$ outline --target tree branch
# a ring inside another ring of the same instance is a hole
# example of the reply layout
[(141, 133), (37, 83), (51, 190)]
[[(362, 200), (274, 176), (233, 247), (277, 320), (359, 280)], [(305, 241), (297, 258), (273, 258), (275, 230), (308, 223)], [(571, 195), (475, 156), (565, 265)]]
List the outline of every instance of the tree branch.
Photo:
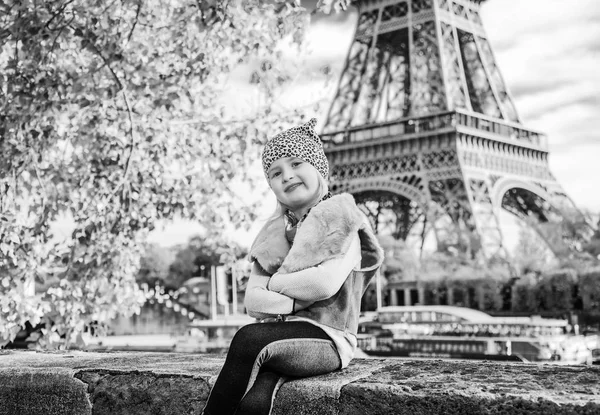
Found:
[(131, 29), (128, 36), (127, 37), (127, 44), (130, 41), (136, 26), (138, 22), (139, 17), (142, 5), (142, 1), (139, 1), (137, 5), (137, 7), (135, 19)]
[(48, 197), (47, 191), (45, 185), (42, 180), (37, 162), (33, 158), (34, 169), (38, 182), (43, 190), (44, 196), (42, 203), (42, 208), (46, 207), (45, 206), (45, 201)]
[(74, 2), (74, 0), (69, 0), (55, 13), (53, 15), (46, 23), (42, 29), (43, 30), (47, 28), (49, 28), (50, 23), (62, 13), (68, 5)]
[(116, 0), (111, 1), (104, 9), (103, 9), (101, 13), (98, 14), (101, 15), (102, 15), (118, 1)]
[[(123, 177), (119, 183), (108, 196), (103, 206), (107, 206), (108, 203), (123, 186), (126, 182), (130, 169), (132, 156), (134, 151), (135, 145), (134, 127), (131, 106), (124, 86), (120, 79), (110, 64), (110, 62), (102, 53), (98, 48), (87, 36), (83, 35), (82, 37), (88, 41), (95, 54), (100, 57), (110, 72), (122, 95), (127, 110), (129, 125), (129, 129), (128, 134), (131, 141), (129, 145), (130, 150), (125, 163), (125, 167)], [(76, 32), (76, 28), (69, 26), (70, 27)]]
[(41, 64), (44, 64), (49, 54), (53, 51), (57, 41), (60, 36), (65, 28), (68, 26), (70, 26), (71, 22), (75, 19), (74, 15), (65, 26), (64, 24), (60, 29), (58, 33), (55, 37), (50, 48), (46, 53), (41, 61)]
[(127, 108), (129, 123), (129, 134), (131, 141), (130, 147), (130, 151), (126, 161), (124, 176), (124, 181), (130, 169), (130, 163), (134, 148), (135, 141), (134, 130), (133, 132), (134, 127), (133, 123), (131, 107), (126, 93), (124, 89), (122, 91), (123, 98)]

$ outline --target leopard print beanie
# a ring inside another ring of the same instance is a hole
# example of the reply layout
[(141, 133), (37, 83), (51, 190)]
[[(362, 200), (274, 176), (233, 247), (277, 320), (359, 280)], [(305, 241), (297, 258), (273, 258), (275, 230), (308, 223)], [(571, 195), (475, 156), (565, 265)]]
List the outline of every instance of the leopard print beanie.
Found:
[(263, 151), (262, 158), (263, 170), (268, 180), (268, 171), (273, 162), (281, 158), (290, 157), (297, 157), (309, 163), (327, 180), (329, 173), (329, 164), (324, 152), (322, 143), (319, 137), (314, 130), (317, 120), (313, 118), (306, 123), (300, 126), (294, 127), (280, 133), (267, 142)]

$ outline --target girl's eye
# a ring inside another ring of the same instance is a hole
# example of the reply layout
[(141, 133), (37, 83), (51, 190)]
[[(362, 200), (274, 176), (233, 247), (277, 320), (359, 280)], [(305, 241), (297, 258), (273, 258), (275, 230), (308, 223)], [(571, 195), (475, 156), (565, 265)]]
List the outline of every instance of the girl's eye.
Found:
[(294, 167), (298, 167), (297, 166), (302, 164), (302, 161), (296, 161), (292, 163), (293, 168)]
[(281, 173), (277, 171), (275, 173), (274, 171), (271, 175), (272, 178), (276, 177)]

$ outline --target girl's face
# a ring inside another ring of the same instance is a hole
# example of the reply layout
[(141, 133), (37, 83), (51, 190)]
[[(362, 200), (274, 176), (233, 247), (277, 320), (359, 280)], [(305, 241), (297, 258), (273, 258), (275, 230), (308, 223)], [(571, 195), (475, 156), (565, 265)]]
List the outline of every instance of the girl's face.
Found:
[(319, 195), (319, 172), (310, 164), (299, 158), (293, 157), (286, 157), (274, 161), (268, 171), (269, 184), (279, 202), (286, 206), (294, 212), (300, 211), (303, 209), (312, 207)]

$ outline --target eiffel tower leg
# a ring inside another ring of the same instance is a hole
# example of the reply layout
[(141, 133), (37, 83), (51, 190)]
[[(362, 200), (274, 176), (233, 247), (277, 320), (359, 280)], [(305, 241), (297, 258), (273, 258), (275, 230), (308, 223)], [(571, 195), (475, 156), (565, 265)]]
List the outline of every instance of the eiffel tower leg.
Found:
[(443, 208), (437, 203), (432, 200), (429, 191), (428, 193), (429, 200), (426, 215), (426, 223), (424, 223), (425, 228), (422, 231), (420, 251), (421, 257), (424, 249), (424, 240), (427, 234), (432, 231), (438, 246), (443, 243), (446, 236), (443, 225), (440, 225), (440, 219), (447, 215), (447, 214)]
[(554, 182), (548, 190), (551, 195), (551, 202), (562, 214), (564, 218), (568, 221), (572, 228), (569, 236), (572, 240), (570, 242), (573, 248), (579, 249), (582, 241), (589, 241), (594, 233), (594, 225), (591, 219), (580, 211), (558, 182)]
[(336, 130), (348, 127), (352, 118), (352, 113), (354, 109), (353, 105), (357, 99), (361, 80), (366, 66), (366, 58), (369, 48), (370, 41), (366, 40), (355, 40), (349, 51), (344, 74), (339, 81), (337, 95), (333, 105), (329, 108), (328, 121), (330, 128)]
[(566, 194), (558, 183), (552, 178), (543, 182), (539, 182), (527, 177), (514, 179), (508, 178), (501, 179), (494, 187), (495, 203), (526, 222), (547, 244), (550, 250), (557, 256), (566, 255), (582, 241), (587, 239), (592, 234), (592, 228), (585, 218)]
[(382, 235), (390, 235), (396, 240), (400, 240), (405, 241), (409, 235), (413, 234), (417, 225), (421, 222), (424, 215), (422, 207), (416, 202), (400, 194), (393, 192), (367, 190), (360, 192), (354, 194), (356, 202), (359, 207), (368, 218), (375, 233)]
[(477, 176), (465, 174), (465, 183), (472, 211), (471, 212), (479, 236), (482, 252), (487, 259), (494, 258), (506, 258), (507, 254), (503, 242), (503, 237), (500, 226), (499, 219), (499, 209), (496, 208), (490, 194), (491, 184), (489, 178), (483, 175)]
[(502, 207), (526, 223), (528, 227), (536, 232), (546, 243), (552, 252), (556, 255), (561, 255), (569, 251), (563, 240), (561, 233), (558, 229), (562, 218), (558, 210), (554, 208), (550, 202), (550, 194), (536, 184), (529, 180), (524, 179), (526, 180), (513, 181), (511, 188), (499, 192)]
[(568, 220), (574, 222), (574, 221), (587, 222), (585, 217), (557, 181), (545, 187), (550, 196), (549, 201), (556, 209), (562, 213), (563, 217)]
[[(430, 176), (428, 187), (430, 202), (428, 213), (428, 219), (436, 224), (435, 230), (439, 245), (455, 245), (464, 250), (470, 256), (474, 256), (480, 250), (487, 259), (497, 257), (507, 257), (498, 218), (498, 210), (495, 206), (490, 194), (491, 185), (489, 179), (484, 175), (465, 174), (455, 169), (450, 169), (442, 175)], [(450, 219), (443, 223), (443, 215)]]
[(444, 235), (443, 229), (440, 225), (440, 219), (446, 215), (446, 212), (442, 206), (434, 200), (434, 198), (428, 186), (423, 189), (426, 200), (426, 206), (423, 224), (423, 228), (421, 230), (420, 256), (422, 257), (426, 235), (430, 232), (433, 232), (435, 240), (438, 246), (443, 241)]
[(441, 60), (443, 68), (443, 73), (449, 109), (460, 108), (465, 108), (472, 112), (471, 102), (467, 94), (467, 83), (465, 77), (465, 73), (462, 61), (460, 57), (460, 48), (458, 42), (458, 36), (456, 32), (456, 28), (444, 22), (438, 22), (438, 36), (441, 46)]
[(430, 175), (428, 185), (430, 195), (434, 206), (430, 210), (430, 214), (435, 222), (436, 233), (438, 240), (438, 250), (443, 251), (450, 249), (455, 249), (459, 251), (465, 252), (470, 256), (473, 249), (471, 236), (476, 230), (473, 224), (472, 219), (470, 203), (468, 197), (462, 178), (454, 172), (447, 172), (443, 174)]

